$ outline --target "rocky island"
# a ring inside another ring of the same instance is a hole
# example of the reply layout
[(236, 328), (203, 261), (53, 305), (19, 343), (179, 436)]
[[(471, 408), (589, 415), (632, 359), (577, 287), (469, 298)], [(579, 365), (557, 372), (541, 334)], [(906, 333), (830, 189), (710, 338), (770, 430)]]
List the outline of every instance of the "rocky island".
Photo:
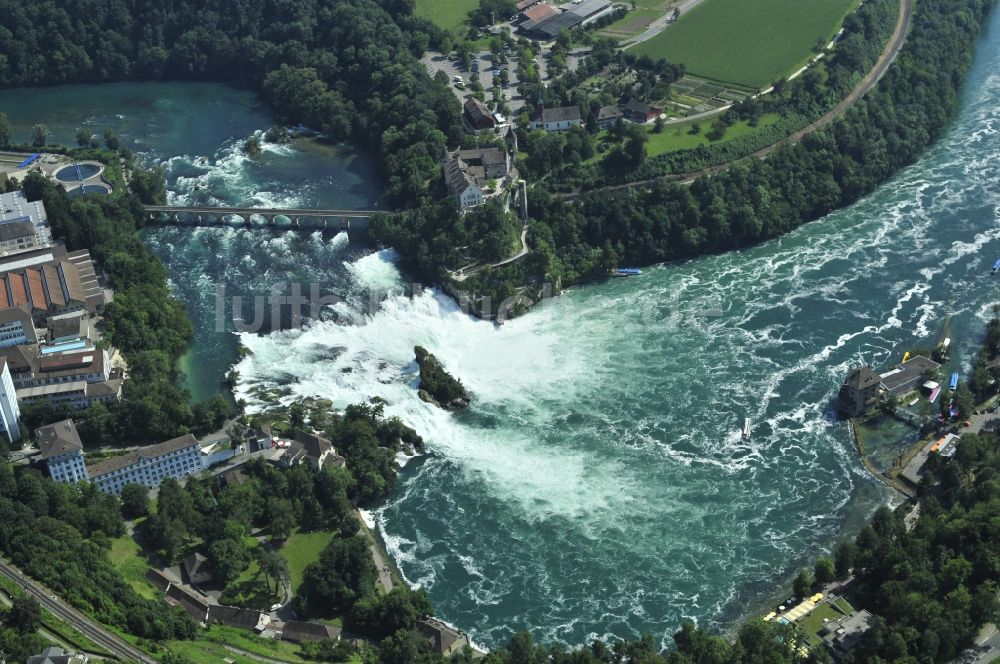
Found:
[(447, 410), (461, 410), (467, 408), (471, 398), (461, 381), (448, 374), (438, 359), (424, 348), (417, 345), (414, 349), (417, 363), (420, 369), (420, 386), (418, 395), (423, 401), (434, 404)]

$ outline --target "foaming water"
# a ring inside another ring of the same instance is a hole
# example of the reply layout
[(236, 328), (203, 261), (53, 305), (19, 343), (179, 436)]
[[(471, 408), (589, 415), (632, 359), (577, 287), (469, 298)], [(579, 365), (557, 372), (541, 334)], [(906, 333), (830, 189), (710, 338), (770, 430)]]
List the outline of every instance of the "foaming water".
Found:
[[(370, 159), (353, 151), (300, 137), (287, 144), (269, 143), (263, 134), (274, 122), (269, 111), (253, 93), (214, 83), (124, 83), (120, 84), (62, 86), (9, 92), (19, 105), (6, 109), (17, 138), (28, 139), (33, 123), (46, 123), (56, 141), (74, 145), (76, 129), (84, 125), (99, 134), (107, 127), (148, 166), (162, 166), (167, 180), (168, 202), (175, 205), (362, 208), (377, 207), (381, 189)], [(233, 228), (206, 229), (150, 227), (144, 231), (144, 238), (170, 269), (173, 289), (187, 305), (196, 330), (192, 348), (179, 362), (184, 384), (198, 401), (218, 391), (224, 374), (237, 359), (237, 340), (232, 334), (233, 297), (243, 297), (244, 305), (239, 317), (253, 319), (254, 297), (288, 292), (288, 283), (299, 282), (306, 293), (316, 283), (321, 294), (356, 299), (358, 289), (343, 265), (366, 252), (366, 246), (352, 246), (345, 234)], [(261, 140), (262, 155), (252, 159), (245, 154), (243, 144), (252, 135)], [(222, 289), (223, 326), (217, 325), (218, 289)], [(289, 322), (268, 320), (260, 327), (264, 332)]]
[[(932, 341), (949, 311), (956, 352), (955, 370), (968, 369), (993, 298), (986, 273), (1000, 251), (1000, 38), (1000, 13), (981, 47), (956, 126), (924, 159), (862, 202), (773, 242), (740, 252), (647, 269), (641, 277), (578, 288), (501, 327), (464, 316), (451, 300), (430, 289), (409, 297), (391, 251), (373, 252), (351, 245), (346, 237), (242, 230), (156, 230), (149, 241), (168, 263), (177, 291), (188, 299), (200, 331), (211, 326), (215, 275), (240, 293), (259, 294), (289, 280), (321, 281), (340, 299), (303, 329), (239, 335), (252, 354), (240, 361), (237, 395), (259, 409), (264, 389), (286, 401), (302, 396), (322, 396), (342, 405), (376, 395), (426, 439), (430, 453), (407, 463), (389, 501), (366, 512), (408, 582), (427, 589), (439, 614), (490, 647), (524, 627), (540, 638), (579, 644), (594, 636), (632, 636), (651, 631), (664, 645), (684, 617), (725, 629), (888, 497), (860, 468), (845, 425), (835, 419), (830, 403), (848, 367), (861, 362), (883, 365), (913, 343)], [(253, 125), (216, 137), (209, 150), (189, 143), (157, 154), (171, 173), (173, 197), (187, 201), (276, 200), (312, 202), (323, 188), (310, 189), (311, 169), (299, 169), (303, 182), (275, 177), (273, 169), (332, 158), (301, 145), (265, 147), (265, 171), (240, 155), (239, 144), (268, 123), (259, 117)], [(449, 414), (418, 400), (413, 346), (425, 345), (472, 390), (473, 406), (462, 414)], [(744, 416), (754, 423), (750, 441), (739, 436)], [(338, 179), (340, 196), (356, 195), (353, 185)], [(199, 337), (199, 344), (228, 336)]]
[[(369, 515), (409, 583), (426, 588), (440, 613), (490, 646), (501, 642), (518, 628), (530, 628), (538, 637), (580, 643), (594, 636), (654, 633), (665, 645), (683, 617), (724, 628), (823, 550), (844, 530), (889, 496), (861, 470), (845, 424), (836, 420), (830, 404), (847, 369), (858, 362), (886, 364), (909, 345), (933, 341), (947, 312), (959, 347), (955, 370), (967, 369), (991, 303), (991, 290), (982, 285), (1000, 248), (1000, 132), (1000, 44), (985, 38), (955, 128), (921, 161), (865, 200), (776, 241), (744, 251), (649, 269), (642, 277), (576, 289), (501, 327), (463, 316), (451, 301), (430, 290), (411, 297), (401, 294), (390, 258), (379, 254), (346, 262), (353, 280), (390, 292), (373, 311), (340, 304), (336, 317), (300, 331), (242, 338), (254, 354), (240, 362), (240, 395), (257, 408), (256, 389), (281, 384), (289, 396), (320, 395), (344, 405), (362, 395), (377, 395), (427, 439), (431, 453), (405, 467), (396, 494)], [(426, 345), (471, 389), (475, 401), (466, 413), (450, 415), (418, 400), (413, 345)], [(742, 417), (754, 422), (751, 440), (740, 439)]]

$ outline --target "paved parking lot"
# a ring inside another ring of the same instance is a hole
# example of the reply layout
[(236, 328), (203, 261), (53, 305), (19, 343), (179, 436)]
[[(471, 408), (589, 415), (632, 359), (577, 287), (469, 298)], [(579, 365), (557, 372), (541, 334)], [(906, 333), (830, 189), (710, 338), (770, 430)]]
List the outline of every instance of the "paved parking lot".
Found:
[[(518, 62), (513, 58), (509, 58), (506, 64), (494, 64), (490, 51), (483, 51), (473, 56), (473, 63), (468, 70), (464, 69), (459, 62), (452, 60), (438, 52), (429, 51), (420, 59), (432, 77), (440, 70), (447, 74), (452, 90), (462, 104), (472, 94), (469, 88), (474, 68), (477, 64), (479, 81), (486, 92), (487, 99), (491, 98), (490, 92), (493, 86), (494, 69), (506, 68), (508, 73), (508, 87), (502, 90), (506, 101), (514, 115), (519, 113), (525, 102), (516, 89), (518, 81), (517, 74)], [(547, 62), (549, 50), (548, 46), (543, 46), (542, 50), (534, 59), (536, 67), (543, 82), (547, 81), (549, 76)], [(590, 53), (590, 49), (580, 47), (566, 55), (566, 66), (571, 71), (575, 71), (584, 57)], [(455, 86), (455, 77), (461, 77), (465, 89), (460, 89)]]
[[(473, 71), (462, 68), (460, 63), (451, 60), (442, 54), (434, 52), (427, 52), (421, 60), (432, 77), (439, 71), (444, 71), (448, 77), (453, 91), (460, 102), (464, 102), (472, 94), (469, 88)], [(516, 87), (518, 79), (516, 73), (517, 66), (515, 61), (509, 60), (507, 64), (498, 66), (498, 68), (506, 68), (508, 72), (508, 87), (502, 91), (506, 101), (515, 115), (524, 105), (524, 101), (517, 92)], [(484, 51), (474, 55), (473, 62), (478, 64), (479, 81), (486, 92), (486, 98), (490, 100), (493, 83), (493, 70), (495, 66), (489, 51)], [(455, 87), (455, 76), (461, 77), (465, 90)]]

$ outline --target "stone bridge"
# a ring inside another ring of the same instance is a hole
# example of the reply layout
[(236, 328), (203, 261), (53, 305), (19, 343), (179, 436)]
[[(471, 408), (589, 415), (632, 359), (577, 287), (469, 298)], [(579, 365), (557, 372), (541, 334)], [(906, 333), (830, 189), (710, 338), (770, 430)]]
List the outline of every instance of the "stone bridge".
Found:
[[(345, 230), (366, 230), (371, 217), (389, 212), (376, 210), (298, 209), (243, 207), (168, 206), (144, 206), (150, 222), (182, 226), (225, 226), (228, 219), (237, 218), (246, 226), (278, 227), (278, 217), (287, 219), (293, 228)], [(255, 218), (262, 221), (255, 224)]]

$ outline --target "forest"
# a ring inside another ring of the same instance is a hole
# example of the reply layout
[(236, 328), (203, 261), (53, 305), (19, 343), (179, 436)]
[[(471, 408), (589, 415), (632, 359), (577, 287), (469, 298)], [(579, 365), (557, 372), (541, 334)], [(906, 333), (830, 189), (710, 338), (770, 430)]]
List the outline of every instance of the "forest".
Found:
[(0, 552), (30, 576), (44, 583), (75, 606), (107, 624), (141, 637), (156, 639), (193, 638), (196, 626), (186, 613), (163, 602), (141, 598), (106, 557), (111, 539), (126, 534), (118, 498), (102, 493), (92, 486), (81, 489), (75, 485), (54, 482), (35, 471), (17, 471), (4, 460), (0, 465)]
[(424, 195), (425, 181), (436, 173), (445, 143), (458, 143), (461, 137), (460, 107), (447, 86), (429, 78), (417, 59), (432, 39), (440, 39), (440, 31), (430, 23), (412, 16), (412, 1), (384, 0), (381, 4), (368, 0), (178, 0), (168, 3), (131, 3), (118, 0), (79, 2), (1, 0), (0, 5), (0, 87), (153, 79), (208, 80), (230, 82), (261, 90), (283, 122), (308, 124), (338, 141), (348, 140), (372, 150), (387, 182), (390, 205), (411, 205)]
[[(652, 264), (741, 248), (774, 238), (816, 218), (857, 201), (903, 167), (914, 162), (943, 132), (958, 107), (958, 93), (971, 60), (981, 25), (993, 4), (990, 0), (931, 0), (918, 3), (904, 48), (878, 85), (832, 125), (814, 132), (799, 143), (782, 145), (764, 159), (750, 158), (734, 163), (729, 169), (685, 186), (657, 178), (648, 186), (616, 191), (593, 191), (568, 200), (542, 186), (529, 187), (529, 229), (530, 261), (481, 272), (461, 287), (499, 302), (529, 283), (543, 281), (564, 286), (607, 274), (607, 266)], [(399, 217), (395, 228), (375, 227), (376, 236), (398, 248), (410, 268), (426, 279), (439, 276), (427, 267), (446, 263), (453, 246), (463, 246), (461, 228), (443, 221), (443, 216), (424, 214), (415, 225), (411, 217)], [(833, 63), (824, 70), (843, 79), (832, 87), (814, 85), (808, 73), (791, 98), (796, 101), (789, 111), (810, 118), (821, 112), (851, 80), (851, 65)], [(867, 35), (878, 33), (884, 18), (877, 2), (874, 7), (851, 41), (866, 42)], [(632, 163), (641, 162), (641, 145), (633, 153)], [(573, 136), (561, 139), (568, 146)], [(854, 54), (865, 55), (861, 47)]]

